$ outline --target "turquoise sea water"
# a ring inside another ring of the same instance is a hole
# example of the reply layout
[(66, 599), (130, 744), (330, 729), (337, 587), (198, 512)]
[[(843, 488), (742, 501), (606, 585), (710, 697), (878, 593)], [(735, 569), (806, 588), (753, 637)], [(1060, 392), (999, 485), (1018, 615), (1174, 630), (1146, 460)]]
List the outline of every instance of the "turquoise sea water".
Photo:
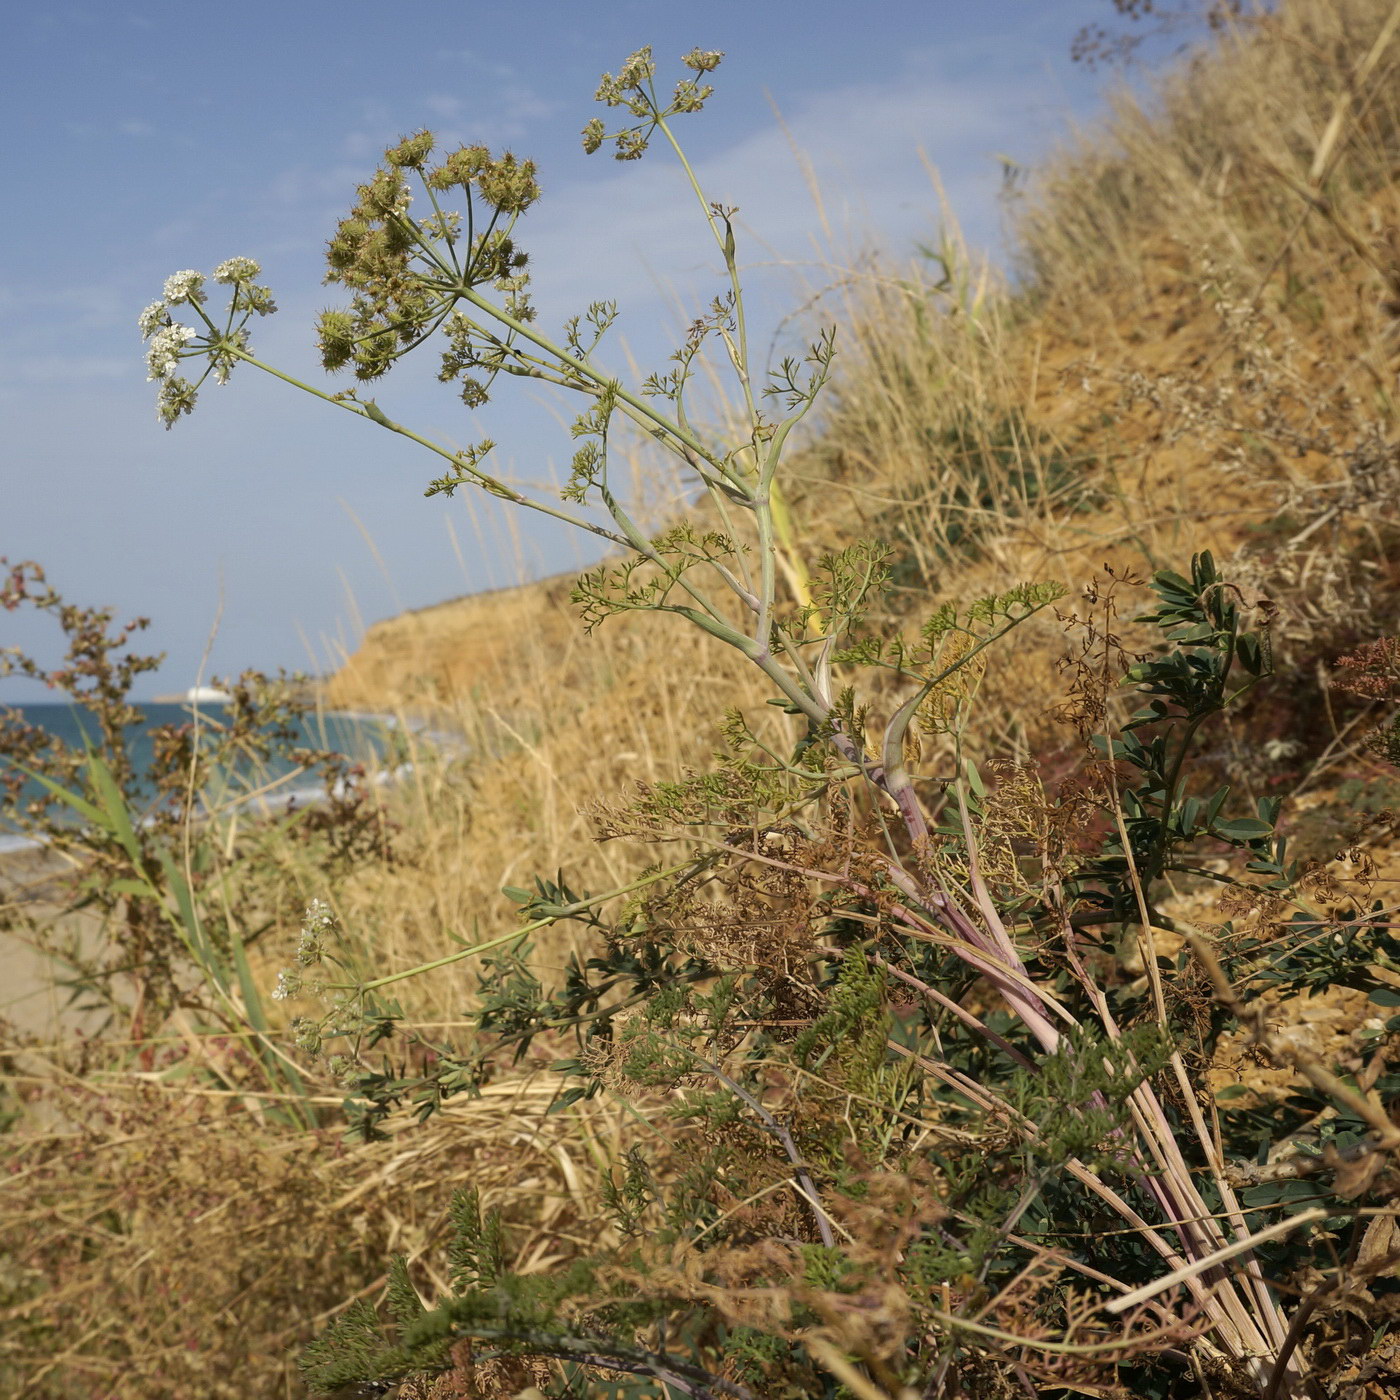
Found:
[[(362, 763), (383, 778), (403, 769), (400, 753), (402, 737), (392, 717), (329, 711), (307, 717), (294, 747), (334, 750)], [(90, 713), (68, 702), (0, 706), (0, 720), (8, 709), (25, 723), (40, 728), (66, 743), (81, 748), (85, 732), (95, 738), (98, 730)], [(151, 703), (140, 706), (141, 720), (127, 735), (135, 769), (144, 772), (152, 757), (151, 729), (164, 725), (190, 723), (194, 717), (193, 706), (181, 703)], [(291, 763), (273, 758), (254, 775), (250, 766), (221, 776), (235, 789), (258, 786), (296, 771)], [(294, 796), (301, 804), (321, 797), (322, 788), (307, 774), (274, 790), (278, 804)], [(30, 845), (0, 808), (0, 853)], [(224, 706), (203, 701), (199, 707), (200, 722), (213, 728), (221, 722)], [(26, 784), (23, 795), (40, 791), (32, 782)]]

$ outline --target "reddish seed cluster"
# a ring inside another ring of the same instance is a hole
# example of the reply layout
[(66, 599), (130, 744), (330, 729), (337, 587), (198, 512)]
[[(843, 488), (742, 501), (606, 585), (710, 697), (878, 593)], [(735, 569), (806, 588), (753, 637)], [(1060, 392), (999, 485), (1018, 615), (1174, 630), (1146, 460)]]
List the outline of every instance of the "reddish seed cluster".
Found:
[(1388, 637), (1365, 644), (1338, 659), (1336, 665), (1342, 673), (1334, 682), (1335, 688), (1369, 699), (1400, 699), (1400, 637)]

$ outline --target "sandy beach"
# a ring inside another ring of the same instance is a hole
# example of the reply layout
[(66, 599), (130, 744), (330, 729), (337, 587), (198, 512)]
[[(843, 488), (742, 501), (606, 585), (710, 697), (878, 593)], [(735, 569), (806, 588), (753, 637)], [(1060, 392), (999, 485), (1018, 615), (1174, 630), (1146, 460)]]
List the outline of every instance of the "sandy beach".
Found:
[[(63, 970), (30, 942), (23, 929), (0, 929), (0, 1023), (7, 1023), (22, 1035), (58, 1039), (94, 1029), (98, 1018), (91, 1013), (82, 1013), (69, 1005), (69, 993), (55, 982)], [(59, 879), (67, 863), (61, 856), (42, 848), (30, 847), (0, 853), (0, 910), (58, 931), (60, 936), (71, 933), (89, 941), (97, 936), (98, 922), (93, 915), (77, 912), (62, 918)]]

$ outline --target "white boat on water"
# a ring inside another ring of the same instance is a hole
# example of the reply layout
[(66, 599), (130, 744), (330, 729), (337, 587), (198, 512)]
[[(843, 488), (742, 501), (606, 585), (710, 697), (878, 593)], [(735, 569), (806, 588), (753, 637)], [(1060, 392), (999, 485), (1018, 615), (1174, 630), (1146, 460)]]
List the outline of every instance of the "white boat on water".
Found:
[(201, 685), (192, 687), (185, 694), (184, 701), (188, 704), (227, 704), (231, 702), (232, 697), (226, 692), (215, 687)]

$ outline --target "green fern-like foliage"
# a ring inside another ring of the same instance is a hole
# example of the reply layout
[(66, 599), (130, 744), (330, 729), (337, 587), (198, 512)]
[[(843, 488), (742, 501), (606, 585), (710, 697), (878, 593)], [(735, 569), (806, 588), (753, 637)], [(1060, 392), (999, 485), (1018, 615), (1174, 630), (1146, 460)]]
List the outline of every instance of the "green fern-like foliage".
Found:
[(425, 1307), (409, 1277), (406, 1257), (398, 1255), (390, 1263), (384, 1299), (386, 1318), (368, 1300), (356, 1300), (303, 1350), (300, 1369), (312, 1395), (324, 1395), (358, 1385), (368, 1393), (414, 1377), (427, 1377), (450, 1369), (453, 1344), (467, 1337), (480, 1344), (474, 1353), (480, 1360), (513, 1356), (549, 1357), (572, 1367), (606, 1365), (610, 1370), (653, 1376), (660, 1371), (700, 1374), (684, 1360), (661, 1356), (641, 1346), (619, 1342), (648, 1328), (669, 1304), (632, 1298), (627, 1288), (607, 1284), (599, 1276), (599, 1261), (584, 1258), (552, 1274), (518, 1275), (506, 1268), (502, 1222), (498, 1212), (482, 1210), (476, 1189), (456, 1192), (449, 1209), (453, 1232), (446, 1248), (453, 1293), (430, 1309)]
[(385, 1328), (372, 1304), (362, 1299), (354, 1302), (305, 1348), (298, 1364), (312, 1394), (327, 1394), (347, 1385), (384, 1381), (396, 1381), (421, 1368), (395, 1338), (396, 1329)]
[[(454, 1334), (432, 1319), (444, 1309), (427, 1310), (409, 1276), (406, 1256), (396, 1255), (389, 1264), (385, 1300), (389, 1318), (385, 1321), (367, 1300), (357, 1300), (305, 1349), (300, 1361), (301, 1372), (313, 1394), (325, 1394), (345, 1385), (396, 1382), (410, 1375), (444, 1369)], [(508, 1316), (510, 1312), (494, 1294), (502, 1270), (501, 1223), (498, 1213), (481, 1211), (478, 1193), (474, 1189), (455, 1193), (449, 1210), (453, 1228), (448, 1254), (454, 1298), (485, 1318)]]

